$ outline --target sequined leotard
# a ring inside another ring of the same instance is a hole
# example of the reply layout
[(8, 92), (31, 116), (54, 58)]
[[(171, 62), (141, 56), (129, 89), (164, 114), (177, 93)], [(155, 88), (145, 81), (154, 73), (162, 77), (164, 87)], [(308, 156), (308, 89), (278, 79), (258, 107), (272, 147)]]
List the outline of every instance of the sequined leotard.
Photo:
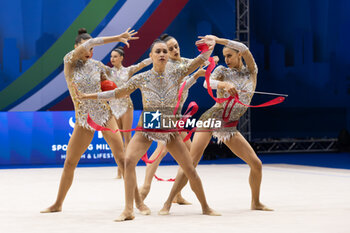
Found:
[[(158, 73), (153, 69), (139, 74), (132, 77), (121, 87), (115, 89), (115, 90), (102, 93), (97, 93), (97, 98), (108, 100), (123, 97), (123, 95), (129, 95), (137, 89), (141, 89), (144, 112), (143, 112), (142, 116), (149, 116), (154, 113), (151, 118), (151, 122), (143, 121), (143, 117), (140, 117), (139, 126), (143, 126), (146, 130), (142, 132), (144, 136), (150, 140), (159, 141), (166, 143), (170, 141), (172, 136), (174, 136), (175, 132), (155, 132), (148, 129), (170, 129), (162, 124), (165, 120), (176, 122), (175, 116), (173, 112), (176, 106), (179, 88), (184, 78), (187, 74), (192, 72), (207, 60), (213, 50), (209, 50), (203, 53), (202, 53), (189, 64), (178, 66), (180, 67), (174, 66), (174, 68), (165, 68), (163, 73)], [(145, 123), (151, 126), (154, 120), (157, 120), (157, 127), (144, 127)], [(159, 115), (161, 112), (161, 117), (159, 121)]]
[[(178, 92), (183, 79), (192, 63), (188, 63), (183, 65), (169, 65), (162, 74), (157, 74), (153, 69), (134, 76), (127, 81), (124, 86), (116, 89), (116, 92), (122, 91), (132, 92), (137, 89), (141, 89), (144, 112), (154, 112), (159, 111), (162, 115), (160, 119), (167, 121), (176, 121), (173, 111), (177, 102)], [(170, 141), (175, 132), (168, 132), (162, 133), (156, 132), (142, 131), (143, 135), (149, 139), (166, 143)], [(143, 126), (143, 117), (140, 117), (139, 126)], [(166, 129), (162, 127), (158, 129)], [(198, 59), (202, 59), (202, 57)]]
[[(114, 82), (116, 83), (117, 87), (121, 87), (129, 78), (134, 72), (132, 72), (136, 69), (137, 65), (132, 65), (134, 66), (124, 67), (123, 66), (119, 69), (115, 68), (116, 67), (110, 68), (110, 74), (109, 79)], [(113, 115), (118, 119), (129, 109), (133, 109), (133, 104), (131, 99), (130, 96), (126, 96), (118, 99), (114, 99), (110, 101), (109, 102)]]
[(101, 92), (101, 87), (100, 83), (101, 77), (101, 73), (105, 73), (104, 65), (100, 62), (92, 59), (88, 59), (85, 63), (81, 60), (76, 61), (74, 65), (72, 59), (73, 58), (74, 49), (64, 57), (64, 61), (65, 65), (69, 65), (74, 67), (72, 72), (66, 79), (68, 87), (74, 106), (75, 110), (76, 124), (90, 130), (94, 130), (87, 124), (87, 115), (89, 114), (93, 121), (100, 125), (105, 125), (105, 124), (111, 116), (111, 112), (109, 107), (106, 101), (102, 100), (78, 100), (71, 84), (73, 82), (77, 86), (78, 90), (84, 93), (92, 93)]
[[(239, 98), (242, 103), (246, 104), (250, 104), (255, 88), (255, 80), (253, 77), (257, 74), (257, 70), (256, 66), (253, 72), (249, 71), (247, 67), (243, 67), (240, 71), (233, 69), (227, 68), (223, 66), (218, 66), (212, 74), (210, 78), (212, 80), (222, 81), (231, 83), (235, 86), (237, 90), (243, 90), (247, 92), (238, 92)], [(227, 102), (222, 103), (217, 103), (203, 114), (200, 119), (204, 121), (210, 118), (214, 120), (218, 120), (224, 123), (223, 118), (224, 109)], [(213, 130), (213, 136), (218, 139), (219, 143), (227, 140), (231, 138), (237, 131), (236, 127), (226, 127), (228, 128), (221, 127), (223, 128)], [(247, 109), (248, 108), (240, 104), (235, 104), (229, 117), (229, 122), (236, 121), (246, 112)], [(217, 89), (217, 98), (226, 98), (230, 96), (229, 93), (222, 89)], [(227, 107), (226, 115), (228, 111), (234, 102), (232, 101)]]

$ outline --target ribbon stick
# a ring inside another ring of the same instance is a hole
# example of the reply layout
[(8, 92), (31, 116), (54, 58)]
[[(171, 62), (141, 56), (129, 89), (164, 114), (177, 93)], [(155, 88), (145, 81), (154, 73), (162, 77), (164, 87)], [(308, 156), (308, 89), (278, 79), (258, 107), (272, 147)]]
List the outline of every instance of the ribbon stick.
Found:
[(249, 105), (242, 103), (239, 99), (238, 95), (235, 96), (235, 101), (238, 103), (247, 107), (256, 108), (271, 106), (276, 105), (282, 103), (285, 99), (285, 97), (278, 97), (271, 100), (267, 102), (263, 103), (259, 105)]
[[(268, 92), (252, 91), (254, 92), (247, 92), (250, 93), (259, 94), (266, 95), (270, 95), (279, 96), (288, 97), (288, 95), (286, 94), (270, 93)], [(241, 90), (237, 90), (240, 92), (246, 92), (248, 91)]]

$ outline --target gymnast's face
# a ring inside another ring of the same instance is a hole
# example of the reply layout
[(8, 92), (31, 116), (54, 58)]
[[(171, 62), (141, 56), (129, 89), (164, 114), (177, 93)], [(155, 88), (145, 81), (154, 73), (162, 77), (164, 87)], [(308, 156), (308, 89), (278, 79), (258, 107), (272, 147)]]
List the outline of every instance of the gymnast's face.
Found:
[(169, 54), (169, 58), (175, 60), (180, 60), (181, 56), (180, 58), (180, 50), (178, 42), (173, 38), (171, 39), (170, 40), (166, 42), (168, 48)]
[(115, 67), (119, 67), (120, 66), (122, 62), (124, 57), (119, 54), (120, 53), (116, 51), (112, 51), (110, 59), (111, 64)]
[(230, 68), (239, 68), (242, 61), (241, 60), (241, 54), (238, 52), (229, 48), (225, 47), (223, 50), (223, 57), (224, 55), (226, 65)]
[[(82, 53), (80, 59), (84, 61), (86, 61), (91, 58), (92, 58), (93, 54), (93, 49), (92, 47), (89, 51), (85, 50)], [(76, 45), (73, 47), (77, 48), (80, 45), (87, 41), (88, 40), (80, 40), (82, 41), (78, 44), (74, 44)]]
[(169, 55), (167, 45), (164, 43), (156, 43), (153, 47), (151, 53), (150, 52), (150, 57), (152, 60), (154, 66), (165, 66), (169, 58)]

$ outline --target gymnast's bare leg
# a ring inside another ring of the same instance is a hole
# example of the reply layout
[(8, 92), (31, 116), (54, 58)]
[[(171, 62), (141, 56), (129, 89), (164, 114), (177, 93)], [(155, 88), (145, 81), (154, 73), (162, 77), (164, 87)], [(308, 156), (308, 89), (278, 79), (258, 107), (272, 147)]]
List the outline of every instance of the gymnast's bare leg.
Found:
[[(74, 128), (72, 136), (69, 141), (67, 149), (66, 158), (63, 171), (60, 182), (59, 189), (56, 200), (53, 205), (46, 209), (40, 212), (43, 213), (56, 212), (60, 212), (62, 209), (63, 202), (69, 189), (72, 185), (74, 174), (75, 169), (82, 155), (86, 150), (93, 138), (94, 132), (76, 124)], [(119, 167), (123, 167), (124, 161), (124, 154), (122, 144), (121, 137), (119, 133), (115, 134), (110, 132), (102, 134), (104, 137), (111, 149), (117, 163)], [(107, 122), (106, 126), (112, 129), (117, 129), (117, 124), (112, 116), (111, 119)]]
[[(272, 210), (261, 203), (259, 198), (260, 194), (260, 187), (262, 176), (262, 164), (260, 160), (257, 156), (254, 151), (249, 144), (241, 134), (238, 132), (233, 136), (229, 140), (224, 142), (230, 149), (231, 151), (243, 160), (249, 165), (251, 169), (249, 179), (251, 190), (252, 195), (251, 208), (253, 210), (259, 210), (270, 211)], [(211, 138), (211, 132), (197, 132), (194, 137), (191, 148), (191, 155), (196, 167), (199, 162), (203, 153)], [(170, 194), (163, 207), (159, 212), (159, 214), (164, 215), (169, 213), (171, 206), (172, 201), (177, 192), (181, 191), (181, 189), (187, 184), (187, 179), (183, 172), (179, 169), (176, 179)]]
[[(190, 154), (193, 161), (194, 166), (198, 166), (197, 165), (201, 158), (204, 151), (208, 144), (210, 140), (212, 135), (211, 132), (197, 132), (194, 136), (191, 145), (191, 149)], [(164, 204), (162, 209), (159, 212), (160, 215), (168, 215), (174, 198), (176, 197), (177, 193), (181, 191), (184, 186), (186, 185), (188, 180), (184, 172), (180, 167), (178, 171), (174, 184), (168, 197), (168, 198)]]
[[(137, 132), (131, 140), (128, 147), (126, 152), (125, 165), (125, 174), (124, 178), (125, 188), (125, 197), (126, 205), (123, 213), (115, 220), (118, 221), (130, 220), (134, 218), (133, 210), (133, 206), (134, 190), (136, 186), (136, 175), (135, 168), (138, 161), (147, 150), (151, 144), (151, 141), (144, 137), (141, 133)], [(179, 135), (175, 135), (175, 136), (166, 146), (170, 153), (171, 153), (182, 168), (186, 176), (189, 177), (190, 184), (192, 189), (195, 193), (201, 204), (202, 208), (203, 214), (212, 215), (220, 215), (209, 207), (207, 203), (201, 181), (192, 163), (188, 150)]]
[[(127, 130), (132, 128), (133, 118), (133, 108), (128, 108), (128, 109), (117, 121), (119, 128), (124, 129), (122, 130)], [(126, 149), (131, 139), (131, 132), (121, 132), (122, 136), (124, 139), (124, 149), (126, 152)], [(117, 179), (121, 179), (122, 178), (122, 174), (121, 170), (118, 165), (118, 168)]]
[[(143, 186), (140, 189), (140, 194), (143, 201), (147, 196), (150, 190), (152, 181), (156, 171), (161, 161), (165, 156), (168, 152), (165, 145), (162, 143), (158, 143), (156, 149), (153, 153), (149, 159), (151, 160), (158, 159), (151, 164), (147, 164), (145, 178)], [(182, 197), (181, 192), (179, 192), (175, 197), (172, 202), (175, 203), (182, 205), (190, 205), (191, 203), (186, 200)], [(191, 143), (190, 139), (185, 142), (187, 149), (190, 150)], [(182, 138), (184, 138), (188, 135), (184, 132), (181, 133)], [(158, 154), (159, 156), (157, 159)]]
[(251, 193), (252, 197), (251, 202), (251, 209), (254, 210), (272, 211), (273, 209), (268, 208), (260, 202), (260, 188), (262, 177), (262, 163), (250, 145), (242, 135), (238, 131), (235, 135), (228, 140), (224, 142), (230, 149), (232, 152), (248, 164), (250, 168), (249, 182), (251, 189)]

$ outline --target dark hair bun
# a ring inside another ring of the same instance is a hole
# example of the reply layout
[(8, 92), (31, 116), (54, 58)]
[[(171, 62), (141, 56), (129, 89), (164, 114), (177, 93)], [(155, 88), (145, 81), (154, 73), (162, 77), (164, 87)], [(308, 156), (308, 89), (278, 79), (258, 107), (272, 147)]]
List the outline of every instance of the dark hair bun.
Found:
[(171, 37), (166, 33), (165, 33), (161, 35), (160, 38), (161, 40), (165, 40), (169, 37)]
[(85, 28), (80, 28), (78, 31), (78, 35), (80, 35), (88, 32), (87, 31)]
[(114, 51), (118, 53), (119, 53), (120, 56), (124, 56), (124, 47), (123, 46), (119, 46), (112, 51)]

